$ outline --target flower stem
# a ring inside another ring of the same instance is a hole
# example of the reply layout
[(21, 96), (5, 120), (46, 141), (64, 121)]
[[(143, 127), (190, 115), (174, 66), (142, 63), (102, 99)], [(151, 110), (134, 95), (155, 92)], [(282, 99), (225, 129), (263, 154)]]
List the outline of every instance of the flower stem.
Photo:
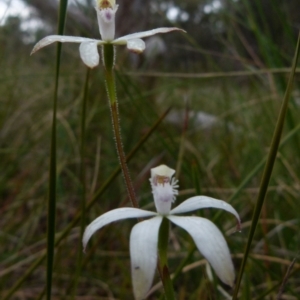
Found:
[(175, 296), (167, 262), (167, 252), (169, 236), (169, 225), (170, 227), (169, 221), (167, 218), (163, 218), (162, 224), (161, 224), (159, 232), (158, 249), (159, 255), (158, 268), (161, 279), (164, 287), (165, 295), (165, 299), (168, 300), (175, 300)]
[(113, 71), (115, 50), (113, 45), (109, 44), (105, 44), (103, 47), (103, 61), (105, 69), (105, 75), (107, 92), (110, 104), (113, 132), (116, 144), (116, 147), (120, 164), (125, 182), (127, 190), (132, 206), (137, 208), (138, 206), (133, 186), (127, 165), (126, 158), (123, 147), (121, 136), (121, 132), (119, 120), (118, 104), (117, 100), (116, 89)]

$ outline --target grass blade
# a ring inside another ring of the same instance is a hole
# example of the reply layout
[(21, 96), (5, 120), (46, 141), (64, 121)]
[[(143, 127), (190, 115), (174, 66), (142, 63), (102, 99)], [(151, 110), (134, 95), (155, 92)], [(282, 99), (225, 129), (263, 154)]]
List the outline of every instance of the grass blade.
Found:
[[(90, 68), (87, 68), (86, 78), (85, 81), (83, 98), (82, 102), (81, 121), (81, 126), (80, 149), (80, 170), (81, 192), (81, 209), (80, 232), (80, 237), (82, 236), (85, 228), (86, 202), (86, 187), (85, 164), (85, 141), (86, 121), (87, 97), (88, 99), (89, 82)], [(75, 299), (75, 295), (78, 282), (80, 274), (82, 267), (82, 259), (83, 253), (81, 247), (81, 240), (80, 238), (77, 251), (76, 270), (74, 277), (67, 291), (67, 295), (71, 294), (73, 299)]]
[(289, 100), (292, 90), (293, 81), (298, 60), (300, 43), (300, 35), (299, 35), (292, 68), (287, 87), (284, 97), (282, 105), (277, 122), (271, 144), (270, 150), (264, 170), (261, 182), (258, 196), (252, 219), (252, 222), (248, 238), (246, 247), (239, 274), (237, 280), (233, 296), (233, 300), (238, 298), (238, 293), (250, 249), (253, 238), (260, 215), (264, 201), (270, 179), (275, 161), (280, 141)]
[[(56, 203), (56, 138), (56, 132), (57, 106), (58, 88), (60, 65), (61, 49), (61, 45), (62, 44), (58, 43), (57, 48), (56, 68), (55, 77), (55, 84), (53, 104), (53, 112), (50, 153), (49, 181), (49, 190), (48, 207), (47, 242), (47, 265), (46, 294), (47, 300), (51, 299), (52, 282), (53, 272), (54, 251), (55, 245), (55, 225)], [(66, 15), (67, 6), (68, 0), (61, 0), (59, 9), (58, 34), (63, 34)]]

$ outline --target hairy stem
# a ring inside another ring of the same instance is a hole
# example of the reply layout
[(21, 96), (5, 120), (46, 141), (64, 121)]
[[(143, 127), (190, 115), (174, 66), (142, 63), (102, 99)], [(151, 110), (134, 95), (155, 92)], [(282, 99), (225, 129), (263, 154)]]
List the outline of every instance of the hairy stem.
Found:
[(116, 147), (120, 164), (125, 182), (129, 198), (133, 207), (138, 207), (138, 205), (127, 165), (121, 137), (121, 132), (119, 120), (119, 116), (117, 99), (115, 82), (114, 77), (113, 71), (114, 59), (114, 46), (110, 44), (104, 44), (103, 47), (103, 59), (105, 70), (106, 87), (110, 104), (112, 122), (113, 132), (116, 144)]

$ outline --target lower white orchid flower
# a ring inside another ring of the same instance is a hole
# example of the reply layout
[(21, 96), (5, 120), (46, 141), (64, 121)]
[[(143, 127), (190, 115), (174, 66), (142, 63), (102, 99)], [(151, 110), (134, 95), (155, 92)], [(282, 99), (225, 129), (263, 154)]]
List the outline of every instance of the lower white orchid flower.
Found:
[(97, 230), (110, 223), (124, 219), (131, 218), (135, 218), (154, 217), (138, 223), (133, 227), (130, 237), (130, 249), (132, 280), (135, 299), (139, 300), (144, 299), (152, 284), (157, 262), (157, 252), (159, 229), (164, 217), (170, 220), (171, 222), (184, 229), (191, 235), (198, 249), (211, 265), (219, 278), (227, 285), (233, 286), (235, 277), (234, 269), (229, 250), (226, 242), (220, 230), (210, 221), (202, 217), (190, 216), (177, 216), (175, 215), (204, 208), (219, 208), (231, 213), (236, 217), (238, 224), (238, 228), (240, 228), (240, 219), (238, 214), (232, 206), (223, 201), (204, 196), (196, 196), (190, 198), (171, 210), (171, 205), (175, 200), (177, 193), (178, 181), (173, 178), (175, 171), (164, 165), (151, 169), (151, 176), (150, 181), (155, 204), (157, 212), (153, 212), (135, 208), (119, 208), (108, 212), (95, 219), (85, 230), (83, 238), (83, 245), (84, 251), (90, 238)]
[(178, 28), (160, 28), (142, 32), (130, 34), (116, 39), (114, 38), (115, 32), (115, 15), (118, 8), (114, 0), (96, 0), (96, 5), (95, 7), (97, 15), (99, 29), (102, 40), (80, 37), (57, 35), (51, 35), (44, 38), (35, 45), (31, 53), (32, 54), (44, 47), (55, 42), (59, 42), (64, 43), (64, 42), (79, 43), (80, 45), (79, 50), (82, 61), (90, 68), (96, 67), (99, 63), (99, 53), (97, 47), (104, 44), (123, 45), (127, 45), (128, 50), (138, 53), (144, 52), (145, 46), (145, 42), (140, 38), (145, 38), (160, 33), (167, 33), (176, 30), (182, 30)]

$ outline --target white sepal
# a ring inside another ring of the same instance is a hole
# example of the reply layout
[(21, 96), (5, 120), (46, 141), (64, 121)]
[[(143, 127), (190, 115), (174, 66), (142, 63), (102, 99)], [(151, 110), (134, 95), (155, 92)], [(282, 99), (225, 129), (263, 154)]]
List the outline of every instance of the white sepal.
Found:
[(211, 265), (219, 278), (226, 284), (233, 287), (235, 277), (233, 264), (231, 258), (230, 253), (226, 241), (223, 236), (219, 229), (210, 221), (204, 218), (196, 217), (182, 217), (171, 215), (166, 217), (172, 222), (178, 226), (183, 228), (190, 234), (194, 241), (198, 249)]
[(186, 32), (183, 30), (178, 28), (172, 27), (170, 28), (159, 28), (142, 32), (135, 33), (131, 34), (115, 39), (114, 42), (116, 44), (125, 44), (127, 40), (144, 38), (157, 34), (162, 33), (167, 33), (173, 31), (179, 31)]
[(112, 210), (104, 214), (97, 218), (91, 223), (89, 224), (85, 230), (82, 241), (84, 250), (85, 251), (86, 246), (91, 236), (98, 230), (104, 226), (115, 221), (117, 221), (129, 218), (140, 218), (153, 216), (157, 215), (157, 213), (140, 209), (127, 207), (125, 208), (120, 208)]
[(85, 38), (81, 37), (67, 36), (55, 35), (51, 35), (49, 36), (48, 36), (39, 41), (34, 47), (31, 53), (32, 54), (36, 52), (42, 48), (55, 42), (62, 42), (60, 43), (69, 42), (75, 43), (90, 42), (98, 42), (97, 40), (93, 39)]
[(171, 215), (183, 213), (192, 211), (204, 208), (215, 208), (222, 209), (234, 215), (236, 218), (238, 222), (238, 228), (240, 225), (240, 219), (239, 215), (235, 209), (229, 204), (226, 202), (222, 200), (218, 200), (210, 197), (204, 196), (197, 196), (189, 198), (176, 207), (170, 211)]
[(128, 40), (127, 45), (128, 50), (132, 51), (133, 52), (138, 54), (142, 53), (145, 49), (145, 42), (143, 40), (139, 39), (130, 39), (132, 40)]
[(158, 216), (149, 220), (143, 221), (139, 223), (134, 226), (131, 232), (130, 239), (130, 248), (131, 266), (132, 280), (134, 295), (136, 300), (144, 299), (152, 284), (157, 262), (157, 249), (159, 228), (162, 221), (162, 217)]
[(82, 43), (81, 43), (79, 48), (80, 56), (82, 60), (88, 67), (92, 68), (96, 67), (99, 63), (99, 54), (97, 46), (98, 43), (96, 42), (84, 42)]

